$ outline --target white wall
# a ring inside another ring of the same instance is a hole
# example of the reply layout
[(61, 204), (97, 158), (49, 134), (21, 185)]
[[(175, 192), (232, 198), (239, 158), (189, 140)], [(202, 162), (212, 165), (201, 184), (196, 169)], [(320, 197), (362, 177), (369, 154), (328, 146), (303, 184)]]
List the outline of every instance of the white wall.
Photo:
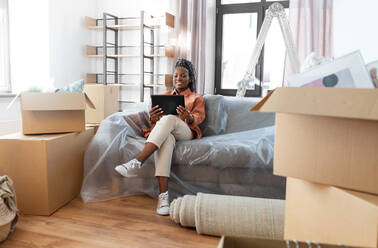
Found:
[(85, 28), (85, 16), (93, 16), (96, 14), (97, 0), (49, 0), (49, 66), (50, 64), (49, 76), (54, 79), (54, 85), (58, 88), (62, 87), (79, 79), (85, 78), (85, 72), (90, 72), (91, 68), (90, 61), (84, 54), (84, 48), (85, 44), (89, 44), (92, 36), (91, 31)]
[[(84, 16), (93, 16), (96, 14), (97, 0), (82, 0), (78, 1), (72, 0), (40, 0), (36, 1), (24, 0), (9, 0), (11, 72), (12, 87), (15, 92), (19, 92), (34, 86), (45, 88), (51, 86), (58, 88), (84, 77), (86, 72), (89, 72), (91, 68), (89, 59), (84, 56), (84, 45), (90, 43), (92, 37), (90, 31), (85, 28), (84, 21)], [(13, 120), (21, 120), (19, 100), (8, 110), (5, 109), (13, 97), (0, 97), (0, 121)]]
[(356, 50), (360, 49), (364, 58), (366, 63), (374, 60), (378, 60), (378, 34), (377, 30), (378, 2), (377, 0), (366, 0), (362, 1), (350, 0), (334, 0), (334, 53), (335, 57), (338, 57)]
[(24, 0), (13, 0), (9, 1), (10, 15), (10, 28), (11, 76), (13, 89), (17, 92), (25, 90), (32, 86), (46, 87), (53, 86), (57, 88), (62, 87), (74, 81), (84, 77), (84, 73), (90, 69), (90, 65), (88, 59), (84, 56), (83, 47), (91, 40), (90, 31), (85, 28), (84, 21), (84, 15), (94, 16), (96, 12), (97, 0), (82, 0), (78, 1), (72, 0), (40, 0), (36, 1)]

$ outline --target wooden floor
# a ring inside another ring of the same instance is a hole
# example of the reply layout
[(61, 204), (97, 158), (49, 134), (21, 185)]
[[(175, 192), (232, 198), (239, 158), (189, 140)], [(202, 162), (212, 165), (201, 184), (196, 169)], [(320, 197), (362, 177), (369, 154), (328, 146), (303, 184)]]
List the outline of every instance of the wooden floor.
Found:
[(4, 243), (0, 244), (0, 248), (35, 247), (69, 247), (73, 248), (82, 247), (88, 247), (92, 248), (107, 247), (111, 248), (118, 247), (216, 247), (220, 238), (216, 237), (198, 235), (195, 230), (181, 227), (175, 223), (167, 216), (160, 216), (155, 213), (156, 201), (146, 196), (132, 196), (124, 198), (105, 202), (84, 204), (79, 197), (49, 217), (21, 215), (15, 230)]

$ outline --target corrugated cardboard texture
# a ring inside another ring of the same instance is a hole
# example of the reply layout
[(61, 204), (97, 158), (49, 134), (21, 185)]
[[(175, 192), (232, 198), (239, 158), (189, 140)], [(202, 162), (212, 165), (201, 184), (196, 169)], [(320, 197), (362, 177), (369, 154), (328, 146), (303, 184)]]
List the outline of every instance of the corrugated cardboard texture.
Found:
[(80, 133), (74, 133), (47, 135), (30, 135), (26, 136), (19, 134), (8, 135), (0, 137), (0, 174), (5, 174), (10, 176), (14, 183), (17, 198), (18, 206), (21, 212), (25, 214), (44, 215), (49, 215), (78, 195), (82, 184), (84, 150), (94, 134), (94, 129), (91, 127), (84, 132)]
[(36, 111), (41, 110), (41, 111), (52, 110), (85, 110), (86, 104), (86, 100), (83, 93), (38, 93), (26, 92), (21, 94), (21, 106), (22, 110), (32, 110)]
[(84, 91), (92, 101), (96, 109), (91, 109), (87, 107), (85, 113), (86, 123), (98, 124), (99, 123), (108, 116), (118, 111), (119, 107), (118, 98), (118, 87), (113, 85), (91, 84), (85, 84), (84, 87)]
[(22, 124), (23, 134), (41, 134), (54, 133), (77, 132), (85, 131), (85, 109), (86, 105), (93, 108), (93, 104), (89, 98), (83, 93), (21, 93), (21, 104)]
[(378, 89), (354, 89), (332, 88), (313, 87), (291, 88), (284, 87), (282, 88), (277, 88), (271, 96), (263, 100), (267, 101), (260, 107), (260, 112), (268, 112), (289, 113), (304, 114), (322, 116), (340, 117), (373, 120), (378, 120)]
[(47, 171), (45, 147), (45, 142), (36, 140), (28, 140), (24, 142), (20, 142), (20, 140), (14, 139), (4, 140), (0, 138), (0, 175), (8, 175), (13, 180), (16, 193), (18, 207), (20, 211), (27, 214), (30, 213), (41, 214), (49, 212), (47, 193)]
[(276, 131), (274, 155), (274, 174), (282, 176), (293, 177), (326, 184), (333, 185), (360, 191), (378, 194), (378, 123), (375, 121), (368, 121), (353, 119), (321, 117), (290, 114), (284, 114), (276, 113)]
[(85, 130), (85, 110), (71, 110), (49, 111), (27, 111), (25, 110), (21, 112), (22, 116), (22, 124), (23, 134), (38, 134), (55, 133), (76, 132), (80, 132)]
[[(222, 236), (222, 237), (217, 247), (220, 248), (268, 248), (266, 247), (273, 248), (282, 248), (289, 247), (286, 245), (286, 241), (282, 240), (278, 241), (279, 240), (258, 239), (254, 238), (236, 237)], [(297, 244), (296, 244), (292, 241), (290, 241), (290, 247), (304, 248), (308, 248), (311, 247), (307, 244), (303, 242), (297, 242)], [(324, 244), (320, 244), (320, 247), (325, 248), (336, 248), (341, 246)], [(312, 247), (318, 247), (314, 244), (312, 244)]]
[(348, 246), (367, 247), (377, 247), (378, 237), (378, 196), (355, 192), (329, 186), (311, 183), (298, 179), (288, 178), (287, 182), (286, 197), (285, 230), (285, 239), (295, 239), (300, 241), (311, 240), (315, 240), (320, 243), (343, 244)]

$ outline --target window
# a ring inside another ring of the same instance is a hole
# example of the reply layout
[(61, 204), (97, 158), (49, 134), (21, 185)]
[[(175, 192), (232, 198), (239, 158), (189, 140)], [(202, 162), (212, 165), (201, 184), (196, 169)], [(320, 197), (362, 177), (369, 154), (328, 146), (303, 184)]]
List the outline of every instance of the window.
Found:
[(8, 19), (8, 1), (6, 0), (0, 0), (0, 92), (9, 92), (11, 91), (10, 82), (10, 65), (9, 60), (10, 62), (9, 53), (9, 33), (8, 26), (9, 28)]
[[(248, 68), (249, 61), (265, 16), (266, 11), (273, 1), (267, 0), (217, 0), (216, 44), (215, 93), (225, 95), (236, 95), (236, 90), (239, 84)], [(255, 79), (247, 85), (247, 91), (246, 96), (255, 97), (260, 97), (262, 94), (262, 85), (267, 89), (272, 89), (282, 84), (285, 55), (286, 48), (277, 19), (273, 19), (265, 44), (260, 56), (259, 61), (255, 69)], [(280, 3), (287, 9), (289, 6), (289, 1), (275, 1)]]

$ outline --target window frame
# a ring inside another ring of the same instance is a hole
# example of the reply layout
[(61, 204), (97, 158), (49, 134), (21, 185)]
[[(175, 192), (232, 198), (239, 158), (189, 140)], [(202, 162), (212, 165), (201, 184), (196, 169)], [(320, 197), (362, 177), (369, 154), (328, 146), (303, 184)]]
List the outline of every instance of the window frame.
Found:
[[(228, 14), (257, 13), (257, 31), (256, 38), (257, 38), (264, 20), (266, 11), (270, 5), (276, 2), (282, 4), (285, 8), (289, 8), (289, 0), (281, 1), (273, 1), (261, 0), (261, 2), (251, 3), (225, 4), (221, 4), (221, 0), (216, 0), (216, 30), (215, 63), (215, 76), (214, 93), (229, 96), (235, 96), (237, 89), (222, 89), (221, 86), (222, 79), (221, 76), (222, 61), (223, 33), (223, 15)], [(264, 67), (264, 47), (263, 47), (255, 69), (255, 77), (260, 80), (260, 84), (255, 86), (255, 90), (247, 90), (245, 96), (250, 97), (262, 97), (262, 87)]]
[(10, 40), (9, 21), (9, 1), (7, 0), (0, 0), (0, 4), (4, 6), (5, 6), (6, 17), (5, 26), (5, 36), (6, 41), (4, 45), (5, 53), (5, 60), (3, 61), (6, 61), (5, 67), (6, 75), (5, 77), (6, 81), (4, 85), (0, 85), (0, 93), (10, 93), (12, 92), (11, 81), (11, 77), (10, 58)]

